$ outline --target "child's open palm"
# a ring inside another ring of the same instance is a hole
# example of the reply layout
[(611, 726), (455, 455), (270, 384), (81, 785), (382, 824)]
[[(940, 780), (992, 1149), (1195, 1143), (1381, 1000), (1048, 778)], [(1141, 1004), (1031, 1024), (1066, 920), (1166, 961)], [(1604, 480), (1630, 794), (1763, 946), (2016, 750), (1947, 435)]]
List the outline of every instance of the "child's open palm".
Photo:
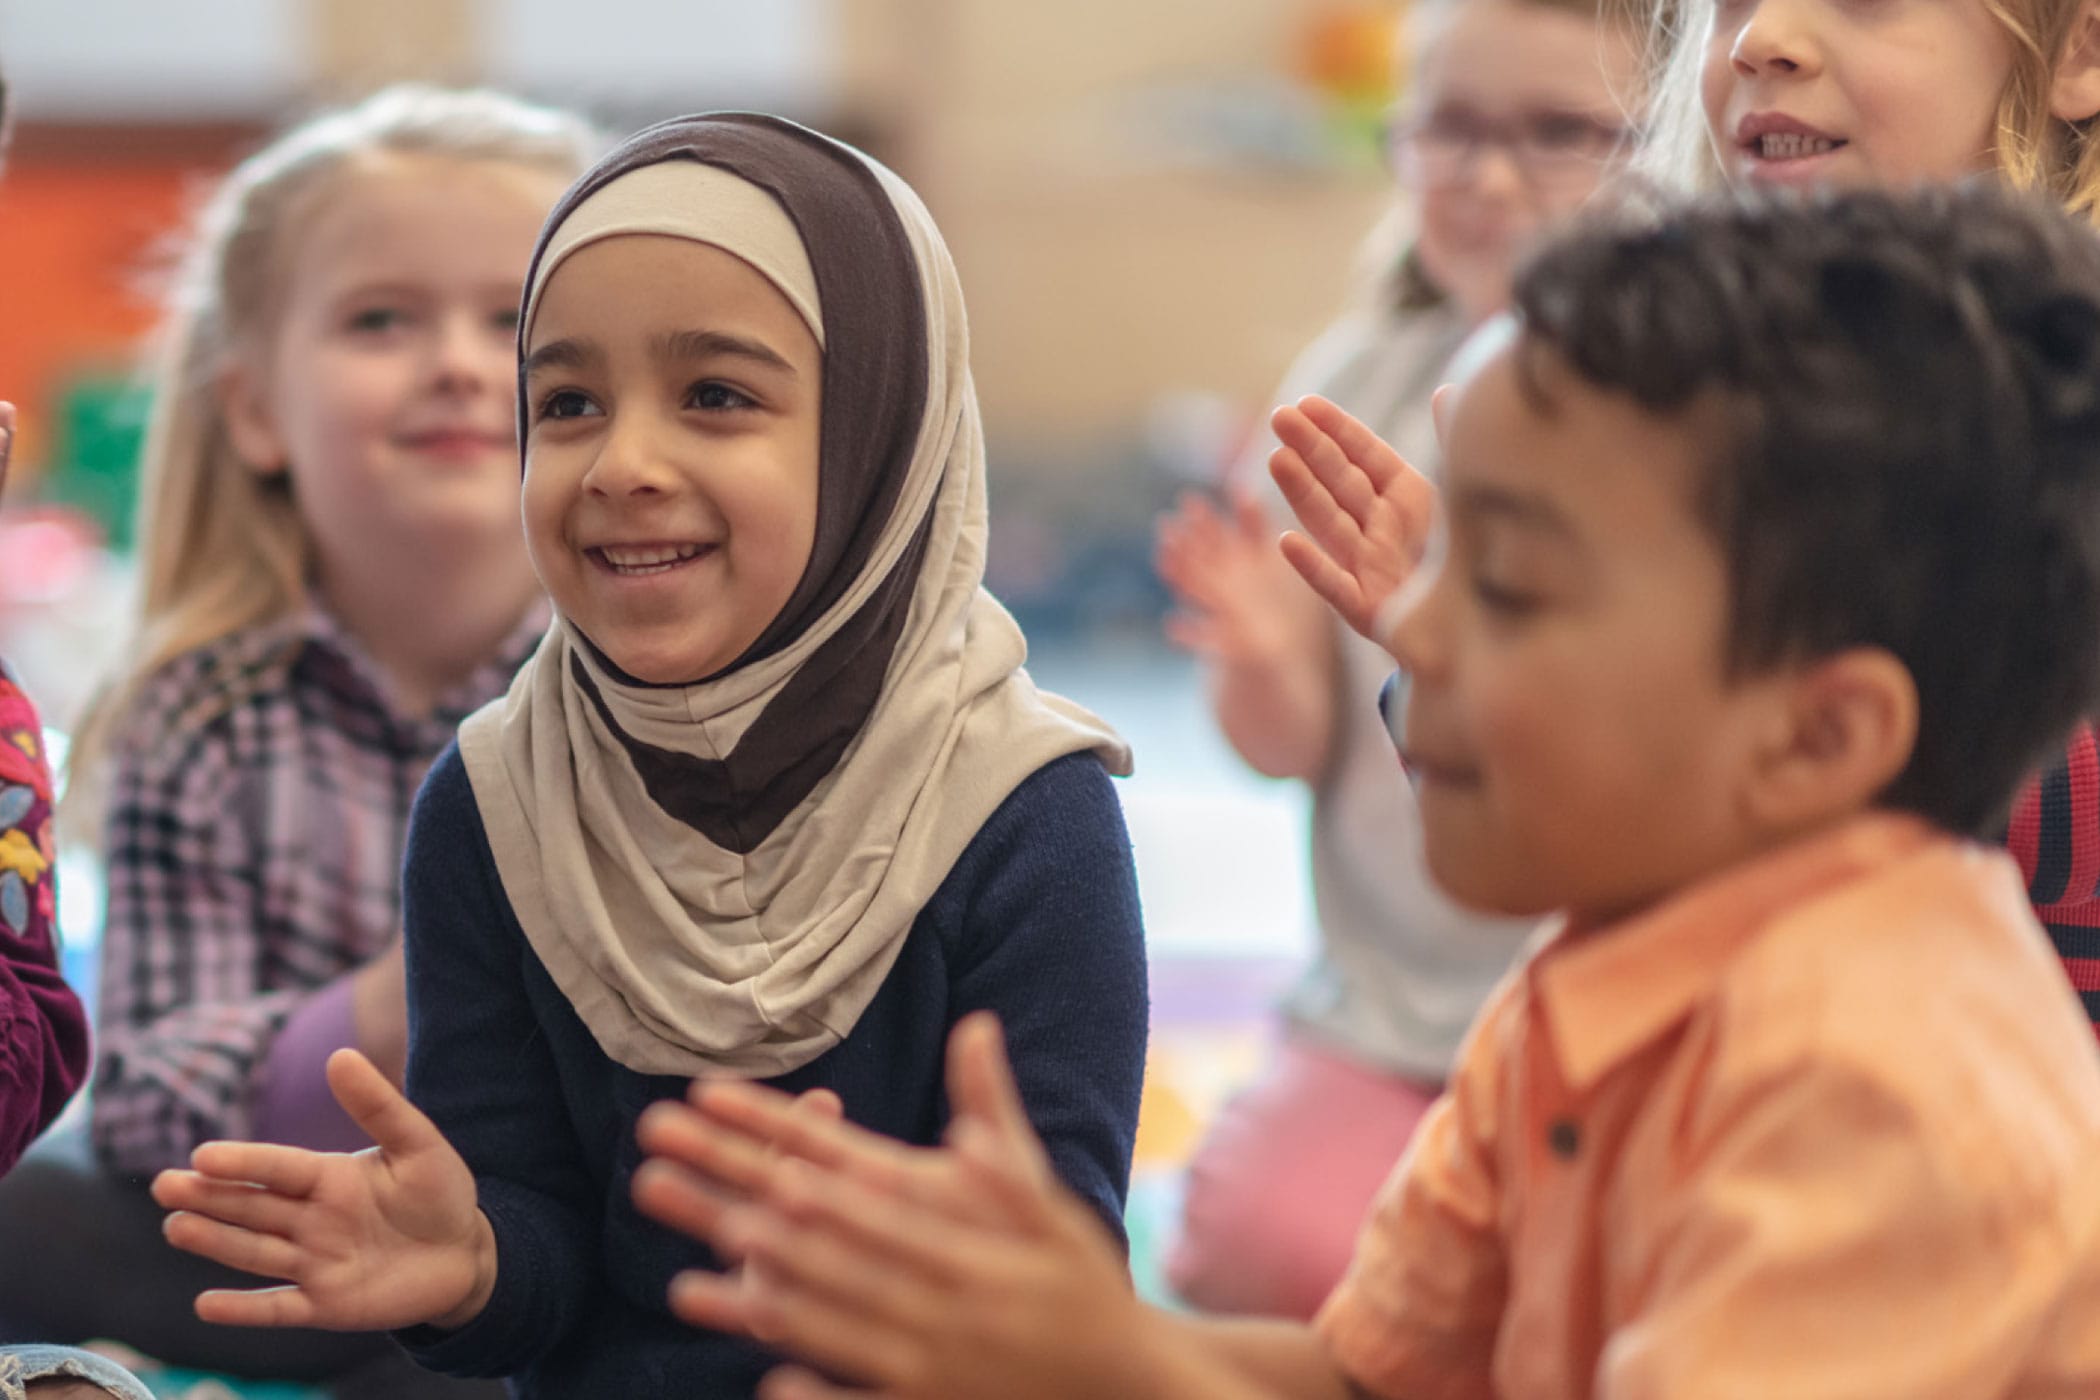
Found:
[(1155, 530), (1155, 563), (1161, 577), (1173, 594), (1178, 610), (1166, 620), (1166, 634), (1172, 643), (1211, 661), (1228, 665), (1271, 662), (1291, 655), (1303, 609), (1291, 606), (1298, 581), (1276, 546), (1278, 531), (1260, 502), (1242, 485), (1229, 490), (1226, 512), (1194, 492), (1183, 496), (1175, 511), (1161, 518)]
[(385, 1330), (428, 1323), (455, 1329), (473, 1319), (485, 1305), (494, 1281), (494, 1238), (478, 1206), (472, 1171), (429, 1121), (362, 1054), (347, 1049), (331, 1056), (326, 1073), (337, 1100), (377, 1146), (357, 1153), (323, 1153), (272, 1144), (217, 1142), (198, 1147), (191, 1170), (165, 1170), (152, 1183), (155, 1201), (172, 1211), (164, 1231), (175, 1246), (243, 1271), (286, 1281), (286, 1286), (254, 1290), (207, 1290), (195, 1302), (199, 1318), (224, 1325), (309, 1327), (347, 1331)]
[(1380, 614), (1411, 576), (1426, 547), (1438, 497), (1435, 486), (1359, 420), (1324, 398), (1310, 396), (1276, 410), (1271, 423), (1282, 444), (1270, 458), (1270, 470), (1302, 527), (1282, 538), (1282, 554), (1354, 630), (1381, 645), (1387, 645), (1390, 619)]

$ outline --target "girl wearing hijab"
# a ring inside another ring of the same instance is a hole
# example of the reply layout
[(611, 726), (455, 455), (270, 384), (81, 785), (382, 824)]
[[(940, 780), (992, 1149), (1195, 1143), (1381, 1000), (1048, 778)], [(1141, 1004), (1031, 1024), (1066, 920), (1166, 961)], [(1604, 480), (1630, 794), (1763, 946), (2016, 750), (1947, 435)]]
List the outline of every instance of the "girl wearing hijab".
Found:
[(667, 1285), (682, 1268), (726, 1266), (638, 1214), (629, 1198), (640, 1112), (701, 1075), (761, 1079), (885, 1134), (927, 1145), (946, 1127), (941, 1053), (949, 1028), (972, 1010), (992, 1009), (1007, 1029), (1027, 1109), (1063, 1179), (1119, 1233), (1145, 1050), (1145, 968), (1130, 848), (1108, 774), (1128, 772), (1128, 750), (1099, 720), (1029, 681), (1021, 633), (981, 586), (986, 534), (984, 459), (959, 284), (941, 236), (912, 190), (867, 156), (782, 120), (737, 114), (679, 119), (638, 134), (582, 178), (555, 208), (533, 257), (520, 324), (525, 533), (557, 620), (507, 696), (471, 718), (424, 784), (411, 823), (404, 886), (411, 1030), (406, 1100), (354, 1050), (330, 1061), (331, 1087), (379, 1150), (351, 1156), (259, 1144), (209, 1143), (154, 1186), (176, 1245), (289, 1286), (200, 1295), (199, 1315), (225, 1324), (395, 1329), (421, 1362), (451, 1375), (512, 1376), (519, 1396), (750, 1396), (772, 1360), (746, 1340), (691, 1330), (666, 1308)]

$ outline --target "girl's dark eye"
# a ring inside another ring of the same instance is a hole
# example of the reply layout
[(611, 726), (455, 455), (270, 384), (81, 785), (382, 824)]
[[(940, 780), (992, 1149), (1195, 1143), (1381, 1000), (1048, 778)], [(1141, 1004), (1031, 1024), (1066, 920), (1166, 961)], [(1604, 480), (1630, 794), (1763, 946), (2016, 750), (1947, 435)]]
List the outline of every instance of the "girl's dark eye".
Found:
[(407, 316), (400, 308), (377, 306), (362, 309), (352, 314), (347, 321), (348, 329), (354, 332), (367, 333), (382, 333), (400, 328), (407, 320)]
[(538, 417), (544, 420), (553, 420), (577, 418), (594, 414), (598, 407), (585, 395), (575, 390), (559, 389), (548, 394), (541, 400)]
[(689, 392), (688, 401), (690, 406), (707, 411), (719, 412), (755, 407), (755, 400), (726, 384), (718, 381), (703, 381), (694, 385)]

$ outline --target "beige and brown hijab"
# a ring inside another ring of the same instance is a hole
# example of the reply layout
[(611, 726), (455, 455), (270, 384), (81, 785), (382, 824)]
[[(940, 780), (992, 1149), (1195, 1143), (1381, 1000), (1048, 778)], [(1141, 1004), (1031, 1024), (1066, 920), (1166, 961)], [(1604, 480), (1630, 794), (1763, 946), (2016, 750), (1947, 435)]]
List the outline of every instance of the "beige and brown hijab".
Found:
[(624, 676), (560, 618), (506, 696), (465, 723), (460, 744), (505, 892), (532, 947), (609, 1057), (641, 1073), (777, 1075), (810, 1062), (845, 1037), (878, 991), (917, 916), (986, 819), (1024, 778), (1058, 756), (1092, 750), (1116, 773), (1128, 772), (1129, 751), (1100, 719), (1032, 685), (1019, 628), (981, 586), (986, 539), (984, 453), (959, 282), (942, 238), (916, 195), (890, 171), (854, 150), (777, 118), (732, 113), (674, 120), (636, 135), (581, 179), (551, 214), (528, 276), (520, 349), (549, 276), (579, 246), (633, 232), (691, 237), (742, 257), (768, 277), (808, 321), (824, 353), (818, 517), (811, 560), (788, 604), (745, 655), (720, 673), (685, 685), (652, 687)]

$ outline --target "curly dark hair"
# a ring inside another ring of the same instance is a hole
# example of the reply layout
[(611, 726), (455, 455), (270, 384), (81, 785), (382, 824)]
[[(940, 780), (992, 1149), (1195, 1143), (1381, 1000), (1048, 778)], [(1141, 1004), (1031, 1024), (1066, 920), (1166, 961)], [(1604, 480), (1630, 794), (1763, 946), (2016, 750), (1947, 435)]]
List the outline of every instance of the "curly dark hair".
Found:
[(1919, 693), (1919, 735), (1907, 766), (1880, 799), (1959, 833), (1982, 836), (1999, 830), (2018, 787), (2100, 702), (2100, 240), (2059, 208), (1983, 183), (1911, 193), (1844, 192), (1803, 200), (1757, 195), (1718, 196), (1640, 223), (1582, 228), (1542, 251), (1519, 278), (1514, 300), (1529, 344), (1548, 346), (1585, 380), (1665, 415), (1713, 404), (1716, 438), (1696, 491), (1695, 509), (1723, 552), (1732, 607), (1727, 662), (1737, 676), (1862, 645), (1887, 649), (1909, 669)]

